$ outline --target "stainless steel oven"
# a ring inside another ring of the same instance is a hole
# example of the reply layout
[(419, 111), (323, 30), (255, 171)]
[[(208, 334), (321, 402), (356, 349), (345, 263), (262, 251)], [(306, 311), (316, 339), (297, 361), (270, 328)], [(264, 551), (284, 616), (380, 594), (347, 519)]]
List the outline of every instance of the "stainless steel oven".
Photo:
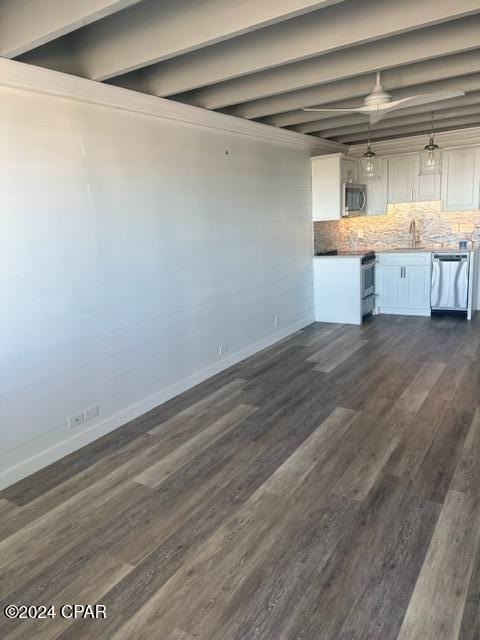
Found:
[(363, 255), (361, 261), (361, 292), (362, 300), (370, 296), (374, 296), (375, 292), (376, 270), (375, 271), (376, 257), (375, 252), (371, 251)]
[(342, 214), (343, 217), (363, 215), (366, 213), (367, 201), (367, 189), (365, 184), (343, 183)]

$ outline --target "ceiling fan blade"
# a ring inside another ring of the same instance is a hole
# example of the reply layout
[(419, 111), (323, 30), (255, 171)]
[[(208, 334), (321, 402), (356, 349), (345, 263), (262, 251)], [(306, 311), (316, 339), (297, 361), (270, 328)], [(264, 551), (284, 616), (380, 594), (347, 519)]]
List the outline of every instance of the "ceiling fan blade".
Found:
[(301, 110), (308, 112), (328, 112), (349, 113), (361, 112), (365, 109), (363, 107), (353, 108), (317, 108), (311, 107), (313, 108), (304, 108)]
[(388, 110), (391, 110), (405, 107), (416, 106), (432, 103), (457, 97), (464, 96), (465, 92), (461, 90), (455, 91), (449, 91), (445, 90), (436, 92), (421, 94), (390, 102), (390, 103), (383, 106)]
[(416, 95), (401, 99), (392, 101), (388, 103), (377, 106), (374, 112), (370, 113), (370, 124), (375, 124), (385, 117), (389, 112), (403, 108), (427, 104), (462, 96), (466, 94), (463, 90), (451, 91), (446, 91), (441, 91)]

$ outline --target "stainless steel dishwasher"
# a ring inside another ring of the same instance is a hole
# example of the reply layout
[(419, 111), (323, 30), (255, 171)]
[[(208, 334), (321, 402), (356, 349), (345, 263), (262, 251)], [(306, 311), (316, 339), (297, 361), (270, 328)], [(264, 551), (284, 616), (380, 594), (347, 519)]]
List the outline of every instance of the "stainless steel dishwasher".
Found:
[(431, 306), (433, 311), (439, 310), (456, 311), (467, 311), (468, 307), (468, 299), (470, 268), (470, 252), (459, 252), (457, 253), (436, 253), (432, 254), (432, 267)]

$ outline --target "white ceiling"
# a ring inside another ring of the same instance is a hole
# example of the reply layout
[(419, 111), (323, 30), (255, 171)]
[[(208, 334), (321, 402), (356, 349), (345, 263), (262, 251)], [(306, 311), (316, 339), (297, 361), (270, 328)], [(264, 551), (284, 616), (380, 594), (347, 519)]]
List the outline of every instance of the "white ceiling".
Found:
[(359, 107), (373, 85), (376, 71), (384, 68), (383, 85), (395, 98), (444, 89), (463, 89), (467, 96), (393, 112), (372, 129), (372, 138), (379, 140), (428, 132), (433, 110), (437, 130), (451, 130), (480, 125), (480, 0), (84, 0), (0, 0), (0, 55), (6, 57), (206, 108), (260, 121), (347, 144), (365, 141), (367, 130), (366, 115), (303, 112), (303, 106)]

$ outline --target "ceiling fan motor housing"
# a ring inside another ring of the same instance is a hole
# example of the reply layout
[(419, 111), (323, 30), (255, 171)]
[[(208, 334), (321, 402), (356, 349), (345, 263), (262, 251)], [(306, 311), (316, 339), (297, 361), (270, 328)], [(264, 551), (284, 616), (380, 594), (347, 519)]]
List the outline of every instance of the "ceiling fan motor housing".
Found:
[(376, 84), (372, 92), (366, 97), (364, 101), (366, 106), (370, 106), (386, 104), (390, 103), (392, 100), (392, 96), (386, 92), (383, 88), (381, 84)]

